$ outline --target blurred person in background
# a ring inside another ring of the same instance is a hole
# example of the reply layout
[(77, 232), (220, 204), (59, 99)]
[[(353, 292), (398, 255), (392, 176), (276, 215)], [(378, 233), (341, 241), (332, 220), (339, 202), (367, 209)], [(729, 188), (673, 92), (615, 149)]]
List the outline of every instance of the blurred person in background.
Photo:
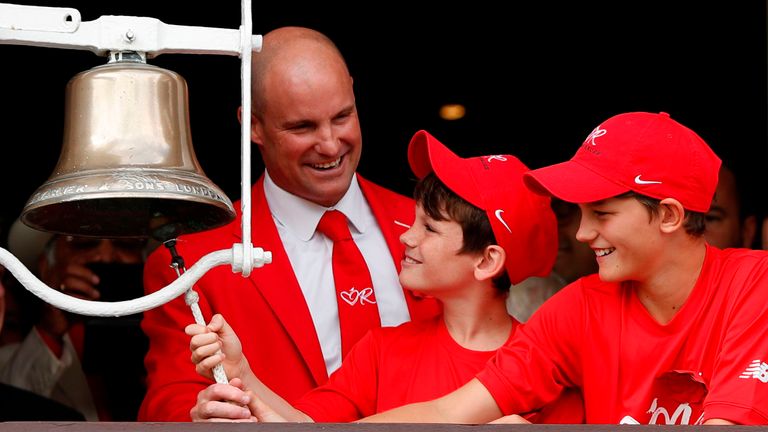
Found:
[[(0, 421), (84, 421), (83, 415), (75, 410), (49, 398), (38, 395), (27, 390), (0, 382)], [(19, 308), (19, 303), (9, 287), (16, 281), (4, 267), (0, 265), (0, 367), (4, 366), (17, 349), (24, 336), (22, 332), (23, 321)]]
[(581, 214), (578, 205), (566, 202), (553, 197), (551, 206), (557, 218), (558, 236), (558, 254), (552, 271), (547, 277), (531, 277), (518, 284), (512, 286), (507, 300), (507, 306), (508, 312), (521, 322), (527, 321), (533, 313), (549, 298), (565, 286), (581, 277), (597, 272), (598, 268), (595, 254), (588, 244), (576, 240), (576, 233), (579, 227)]
[(705, 217), (705, 229), (704, 236), (708, 243), (721, 249), (730, 248), (745, 248), (760, 247), (753, 242), (757, 239), (757, 217), (753, 209), (752, 202), (746, 195), (741, 181), (735, 169), (722, 165), (719, 172), (717, 188), (710, 208)]
[[(6, 346), (6, 361), (0, 365), (0, 381), (54, 400), (80, 413), (87, 421), (134, 421), (145, 390), (143, 359), (148, 345), (139, 325), (141, 314), (110, 318), (87, 317), (64, 311), (44, 302), (24, 289), (14, 280), (11, 286), (18, 303), (21, 319), (17, 326), (24, 339)], [(141, 276), (147, 242), (140, 239), (104, 239), (59, 235), (33, 230), (17, 220), (11, 227), (8, 240), (9, 250), (17, 257), (44, 283), (69, 295), (87, 300), (108, 301), (129, 300), (143, 295)]]

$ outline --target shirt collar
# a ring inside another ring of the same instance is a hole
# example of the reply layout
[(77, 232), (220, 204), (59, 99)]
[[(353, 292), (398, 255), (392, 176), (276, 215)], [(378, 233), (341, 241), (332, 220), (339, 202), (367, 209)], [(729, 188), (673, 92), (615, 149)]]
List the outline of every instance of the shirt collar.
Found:
[(339, 210), (345, 214), (355, 230), (360, 233), (364, 233), (368, 228), (371, 221), (366, 218), (366, 203), (356, 175), (353, 176), (350, 186), (345, 194), (337, 204), (331, 207), (321, 206), (291, 193), (281, 188), (274, 183), (269, 175), (265, 170), (264, 193), (271, 212), (277, 223), (302, 241), (307, 241), (311, 239), (322, 216), (328, 210)]

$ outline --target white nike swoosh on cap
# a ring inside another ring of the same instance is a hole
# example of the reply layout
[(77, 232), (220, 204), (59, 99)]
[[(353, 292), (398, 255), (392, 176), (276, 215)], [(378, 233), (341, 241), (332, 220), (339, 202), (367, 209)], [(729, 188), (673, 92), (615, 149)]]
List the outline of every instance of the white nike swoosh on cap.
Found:
[(641, 175), (637, 175), (634, 179), (634, 183), (642, 185), (647, 184), (660, 184), (663, 182), (659, 181), (653, 181), (643, 180), (639, 177), (641, 177)]
[(503, 209), (497, 209), (494, 213), (496, 218), (502, 223), (507, 230), (511, 233), (511, 229), (509, 227), (503, 219), (501, 215), (504, 211)]

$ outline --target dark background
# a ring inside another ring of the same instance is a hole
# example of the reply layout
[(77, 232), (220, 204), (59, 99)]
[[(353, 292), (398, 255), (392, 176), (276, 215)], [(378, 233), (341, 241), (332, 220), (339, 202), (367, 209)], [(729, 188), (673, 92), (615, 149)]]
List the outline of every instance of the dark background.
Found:
[[(253, 3), (253, 32), (259, 35), (281, 25), (307, 25), (328, 34), (345, 54), (353, 75), (365, 142), (360, 171), (366, 177), (408, 195), (413, 184), (405, 155), (408, 141), (417, 129), (427, 129), (461, 156), (501, 153), (513, 153), (532, 168), (568, 159), (588, 133), (605, 118), (624, 111), (665, 111), (697, 132), (749, 182), (753, 202), (764, 207), (768, 160), (766, 64), (766, 4), (759, 1), (678, 2), (674, 1), (570, 2), (464, 2), (430, 9), (417, 3), (357, 2), (349, 5), (332, 2), (295, 3), (285, 2)], [(0, 44), (0, 97), (3, 156), (0, 165), (5, 190), (1, 216), (5, 226), (19, 214), (26, 200), (51, 175), (62, 143), (64, 85), (77, 73), (105, 63), (106, 59), (85, 51)], [(206, 55), (166, 54), (148, 62), (180, 73), (188, 82), (191, 130), (196, 154), (208, 177), (236, 201), (240, 194), (240, 133), (235, 111), (240, 103), (240, 60), (236, 57)], [(135, 0), (129, 2), (61, 1), (17, 1), (13, 3), (78, 8), (84, 22), (106, 15), (152, 16), (170, 24), (233, 28), (240, 26), (240, 1), (197, 2)], [(446, 123), (437, 116), (441, 103), (462, 102), (469, 110), (464, 120)], [(253, 179), (261, 172), (261, 163), (254, 147)]]

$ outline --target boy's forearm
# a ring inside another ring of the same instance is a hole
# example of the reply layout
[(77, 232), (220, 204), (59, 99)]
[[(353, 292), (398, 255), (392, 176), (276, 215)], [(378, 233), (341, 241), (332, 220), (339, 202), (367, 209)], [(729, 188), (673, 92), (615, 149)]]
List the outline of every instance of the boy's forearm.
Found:
[(450, 419), (443, 418), (436, 406), (436, 401), (428, 401), (430, 402), (416, 403), (407, 405), (396, 408), (361, 419), (359, 422), (384, 423), (453, 423)]
[(476, 379), (472, 379), (469, 383), (447, 395), (435, 400), (402, 406), (388, 411), (364, 418), (360, 422), (395, 423), (444, 423), (467, 424), (483, 424), (499, 418), (503, 415), (489, 391)]

